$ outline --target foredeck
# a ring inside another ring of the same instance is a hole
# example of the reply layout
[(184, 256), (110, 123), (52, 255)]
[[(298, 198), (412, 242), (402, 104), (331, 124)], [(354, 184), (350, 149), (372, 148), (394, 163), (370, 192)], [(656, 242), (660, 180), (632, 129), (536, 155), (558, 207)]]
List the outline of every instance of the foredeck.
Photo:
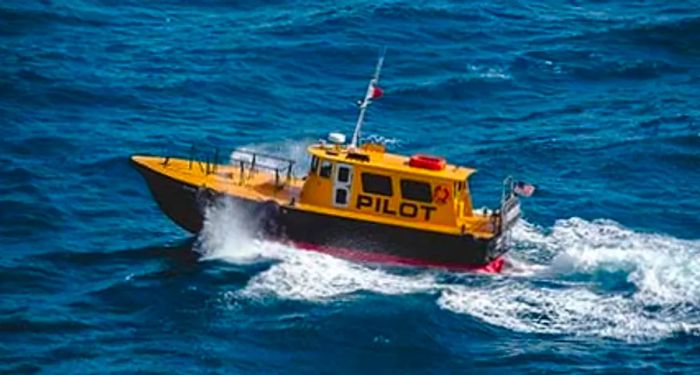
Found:
[(206, 164), (202, 162), (176, 158), (168, 158), (152, 156), (132, 156), (132, 161), (149, 169), (154, 172), (193, 186), (207, 188), (222, 193), (257, 201), (273, 200), (280, 204), (288, 204), (299, 192), (304, 181), (291, 176), (277, 175), (264, 171), (250, 169), (228, 164)]

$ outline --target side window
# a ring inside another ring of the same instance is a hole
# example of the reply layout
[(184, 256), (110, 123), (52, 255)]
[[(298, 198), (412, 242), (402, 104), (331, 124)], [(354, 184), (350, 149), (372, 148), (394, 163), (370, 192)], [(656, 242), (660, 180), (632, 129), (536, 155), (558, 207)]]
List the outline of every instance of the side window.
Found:
[(336, 189), (335, 199), (335, 203), (342, 206), (347, 205), (348, 201), (347, 200), (347, 191), (348, 190), (340, 188), (342, 189)]
[(387, 176), (370, 173), (362, 173), (362, 180), (363, 192), (373, 194), (377, 194), (387, 196), (392, 196), (393, 192), (391, 178)]
[(322, 160), (321, 165), (319, 173), (320, 176), (326, 178), (330, 178), (332, 170), (332, 166), (333, 166), (331, 162), (327, 160)]
[(431, 186), (429, 183), (406, 179), (402, 179), (400, 184), (401, 186), (401, 194), (403, 199), (429, 203), (433, 201)]
[(461, 191), (461, 182), (455, 182), (453, 192), (454, 198), (458, 198)]
[(338, 168), (337, 177), (337, 181), (341, 183), (349, 183), (350, 177), (350, 170), (348, 167), (344, 166), (339, 166)]
[(313, 156), (311, 160), (310, 174), (315, 174), (317, 171), (319, 163), (319, 158), (315, 156)]

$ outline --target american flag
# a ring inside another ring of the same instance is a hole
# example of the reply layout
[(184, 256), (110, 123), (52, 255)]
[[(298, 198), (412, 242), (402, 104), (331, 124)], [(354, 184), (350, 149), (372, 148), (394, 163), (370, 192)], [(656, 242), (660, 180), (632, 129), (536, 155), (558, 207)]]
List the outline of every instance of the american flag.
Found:
[(522, 181), (519, 181), (514, 184), (513, 188), (513, 192), (517, 195), (523, 197), (531, 197), (535, 190), (535, 188), (533, 185), (526, 183)]

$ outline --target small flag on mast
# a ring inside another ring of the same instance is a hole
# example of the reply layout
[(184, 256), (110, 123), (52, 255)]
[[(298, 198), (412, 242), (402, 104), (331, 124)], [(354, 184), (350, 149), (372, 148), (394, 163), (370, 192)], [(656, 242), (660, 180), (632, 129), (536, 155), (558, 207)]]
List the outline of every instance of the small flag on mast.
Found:
[(383, 96), (383, 89), (375, 85), (373, 85), (372, 88), (371, 99), (378, 99)]
[(533, 185), (526, 183), (522, 181), (519, 181), (513, 184), (513, 192), (517, 195), (523, 197), (531, 197), (535, 190), (535, 188)]
[(358, 103), (360, 110), (353, 135), (350, 145), (350, 149), (357, 147), (359, 142), (361, 129), (367, 107), (371, 104), (372, 100), (380, 98), (383, 94), (383, 90), (377, 86), (382, 65), (383, 65), (384, 57), (386, 49), (384, 49), (379, 57), (373, 78), (369, 82), (364, 98)]

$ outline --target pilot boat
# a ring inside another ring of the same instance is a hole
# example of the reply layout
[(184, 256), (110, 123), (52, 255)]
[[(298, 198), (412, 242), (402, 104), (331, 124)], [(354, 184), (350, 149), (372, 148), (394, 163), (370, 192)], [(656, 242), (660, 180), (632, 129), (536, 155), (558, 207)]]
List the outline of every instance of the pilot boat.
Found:
[(331, 133), (327, 139), (308, 146), (310, 164), (305, 176), (294, 176), (294, 160), (247, 150), (235, 150), (228, 162), (219, 163), (216, 157), (197, 158), (193, 150), (189, 157), (132, 155), (130, 161), (144, 178), (155, 200), (163, 212), (181, 227), (195, 234), (203, 229), (207, 208), (218, 200), (227, 199), (264, 237), (290, 244), (297, 248), (328, 253), (335, 256), (365, 262), (437, 267), (458, 270), (500, 272), (504, 264), (503, 256), (507, 249), (509, 232), (520, 216), (519, 185), (510, 177), (504, 180), (500, 207), (494, 210), (473, 208), (469, 182), (476, 169), (451, 164), (441, 157), (423, 154), (404, 156), (388, 152), (385, 145), (361, 141), (360, 135), (366, 110), (382, 93), (378, 83), (383, 60), (382, 54), (363, 98), (359, 103), (359, 115), (350, 143), (341, 133)]

